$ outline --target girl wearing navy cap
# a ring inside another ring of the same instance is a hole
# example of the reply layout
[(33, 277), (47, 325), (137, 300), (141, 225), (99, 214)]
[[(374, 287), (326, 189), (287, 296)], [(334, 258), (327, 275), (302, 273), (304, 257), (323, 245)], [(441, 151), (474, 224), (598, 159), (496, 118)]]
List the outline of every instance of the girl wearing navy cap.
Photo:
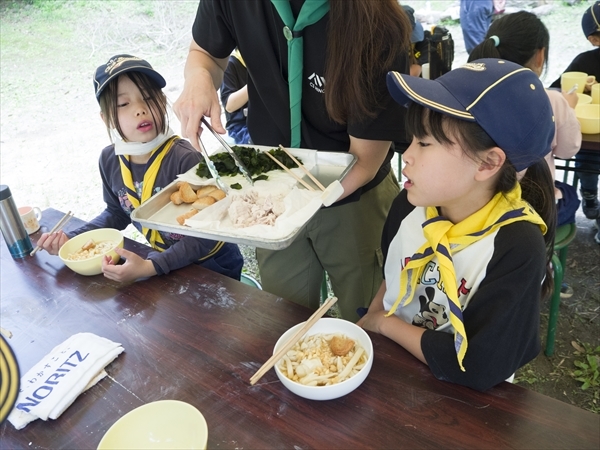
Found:
[(405, 185), (390, 210), (382, 238), (385, 259), (384, 280), (367, 313), (358, 323), (366, 329), (386, 335), (427, 365), (438, 379), (485, 390), (511, 377), (517, 369), (533, 359), (540, 351), (539, 322), (540, 299), (551, 291), (552, 277), (549, 269), (556, 216), (552, 178), (543, 156), (549, 151), (554, 131), (551, 105), (538, 77), (530, 70), (504, 60), (482, 59), (456, 69), (434, 80), (426, 80), (392, 72), (388, 73), (388, 88), (393, 98), (408, 109), (407, 123), (414, 140), (403, 156)]
[(156, 275), (160, 275), (194, 263), (239, 280), (243, 263), (243, 259), (237, 245), (148, 229), (130, 219), (131, 212), (141, 204), (173, 181), (178, 175), (186, 172), (198, 164), (199, 156), (189, 142), (177, 137), (169, 127), (167, 111), (167, 99), (162, 90), (166, 83), (163, 77), (146, 61), (131, 55), (116, 55), (97, 69), (93, 79), (96, 97), (100, 105), (101, 115), (113, 143), (102, 150), (99, 163), (106, 209), (89, 223), (67, 235), (63, 232), (41, 235), (38, 245), (52, 254), (57, 254), (61, 246), (71, 237), (92, 229), (103, 228), (125, 229), (132, 222), (156, 251), (151, 253), (146, 260), (129, 251), (116, 248), (116, 252), (127, 261), (121, 265), (115, 265), (110, 257), (106, 257), (102, 265), (104, 276), (119, 282), (127, 282)]

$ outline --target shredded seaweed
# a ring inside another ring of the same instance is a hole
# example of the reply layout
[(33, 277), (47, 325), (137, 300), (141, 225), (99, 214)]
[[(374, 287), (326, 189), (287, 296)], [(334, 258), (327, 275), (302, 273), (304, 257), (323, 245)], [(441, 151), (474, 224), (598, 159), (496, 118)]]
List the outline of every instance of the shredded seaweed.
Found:
[[(247, 168), (250, 173), (254, 180), (267, 178), (258, 178), (267, 172), (273, 170), (282, 170), (278, 165), (262, 152), (252, 147), (231, 146), (233, 150)], [(239, 171), (231, 155), (225, 151), (211, 156), (210, 159), (214, 164), (217, 171), (220, 175), (237, 175)], [(293, 160), (281, 149), (273, 149), (268, 152), (290, 169), (297, 167)], [(196, 173), (199, 177), (206, 178), (212, 177), (205, 162), (201, 161), (198, 166)], [(301, 162), (300, 158), (296, 158)]]

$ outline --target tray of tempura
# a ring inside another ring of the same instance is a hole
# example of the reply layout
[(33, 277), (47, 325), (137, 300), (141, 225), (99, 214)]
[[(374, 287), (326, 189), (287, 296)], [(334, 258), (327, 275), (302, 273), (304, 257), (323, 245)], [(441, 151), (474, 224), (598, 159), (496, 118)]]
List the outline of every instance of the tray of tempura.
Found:
[[(286, 149), (326, 188), (323, 192), (310, 177), (280, 150), (265, 146), (249, 145), (245, 146), (233, 146), (234, 150), (248, 168), (254, 181), (253, 185), (238, 171), (231, 157), (225, 152), (212, 154), (211, 158), (227, 188), (227, 192), (219, 189), (209, 173), (204, 161), (183, 174), (132, 212), (131, 218), (145, 227), (161, 231), (276, 250), (288, 247), (318, 210), (335, 202), (344, 193), (340, 183), (355, 163), (355, 157), (349, 153), (321, 151), (297, 148)], [(265, 163), (273, 159), (261, 154), (268, 151), (288, 167), (301, 182), (275, 164)]]

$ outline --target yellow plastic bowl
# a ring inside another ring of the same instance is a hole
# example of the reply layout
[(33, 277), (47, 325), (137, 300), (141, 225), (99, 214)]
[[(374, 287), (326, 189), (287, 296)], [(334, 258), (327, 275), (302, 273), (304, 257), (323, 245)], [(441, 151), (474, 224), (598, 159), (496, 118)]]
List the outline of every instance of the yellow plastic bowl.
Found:
[(578, 102), (577, 105), (581, 105), (588, 104), (592, 103), (592, 98), (590, 95), (577, 93), (578, 98)]
[(600, 133), (600, 104), (585, 104), (583, 105), (577, 105), (575, 109), (577, 118), (580, 124), (581, 128), (581, 132), (585, 134), (596, 134)]
[[(281, 372), (277, 363), (275, 366), (275, 370), (278, 377), (283, 385), (296, 395), (313, 400), (328, 400), (338, 398), (348, 394), (358, 388), (367, 377), (371, 369), (373, 362), (373, 347), (372, 342), (369, 336), (362, 328), (351, 322), (342, 319), (332, 318), (320, 318), (304, 336), (309, 336), (321, 333), (327, 334), (338, 333), (342, 334), (360, 343), (365, 350), (368, 358), (364, 367), (354, 376), (339, 383), (326, 386), (309, 386), (293, 381)], [(293, 335), (304, 323), (300, 323), (286, 331), (279, 339), (276, 343), (273, 351), (274, 355)]]
[(113, 449), (207, 449), (208, 430), (205, 419), (198, 409), (187, 403), (175, 400), (162, 400), (143, 405), (129, 412), (112, 425), (103, 437), (98, 446), (98, 450)]
[(102, 273), (102, 260), (105, 255), (110, 254), (116, 264), (120, 258), (114, 249), (84, 260), (75, 261), (67, 259), (68, 255), (78, 251), (91, 239), (96, 242), (113, 241), (118, 243), (114, 246), (123, 248), (124, 238), (119, 230), (108, 228), (103, 228), (86, 232), (72, 238), (63, 245), (59, 251), (59, 256), (66, 266), (75, 272), (82, 275), (89, 276), (96, 275)]

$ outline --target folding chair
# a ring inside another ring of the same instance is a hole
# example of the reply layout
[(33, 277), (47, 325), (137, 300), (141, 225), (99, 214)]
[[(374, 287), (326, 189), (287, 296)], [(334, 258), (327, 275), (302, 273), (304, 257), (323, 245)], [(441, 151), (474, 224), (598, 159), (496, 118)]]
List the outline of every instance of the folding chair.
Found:
[(557, 228), (555, 237), (554, 254), (552, 258), (552, 264), (554, 275), (554, 287), (550, 303), (547, 338), (545, 352), (546, 356), (552, 356), (554, 352), (554, 347), (555, 337), (560, 301), (560, 293), (565, 271), (568, 246), (575, 237), (577, 229), (575, 223), (563, 225)]

